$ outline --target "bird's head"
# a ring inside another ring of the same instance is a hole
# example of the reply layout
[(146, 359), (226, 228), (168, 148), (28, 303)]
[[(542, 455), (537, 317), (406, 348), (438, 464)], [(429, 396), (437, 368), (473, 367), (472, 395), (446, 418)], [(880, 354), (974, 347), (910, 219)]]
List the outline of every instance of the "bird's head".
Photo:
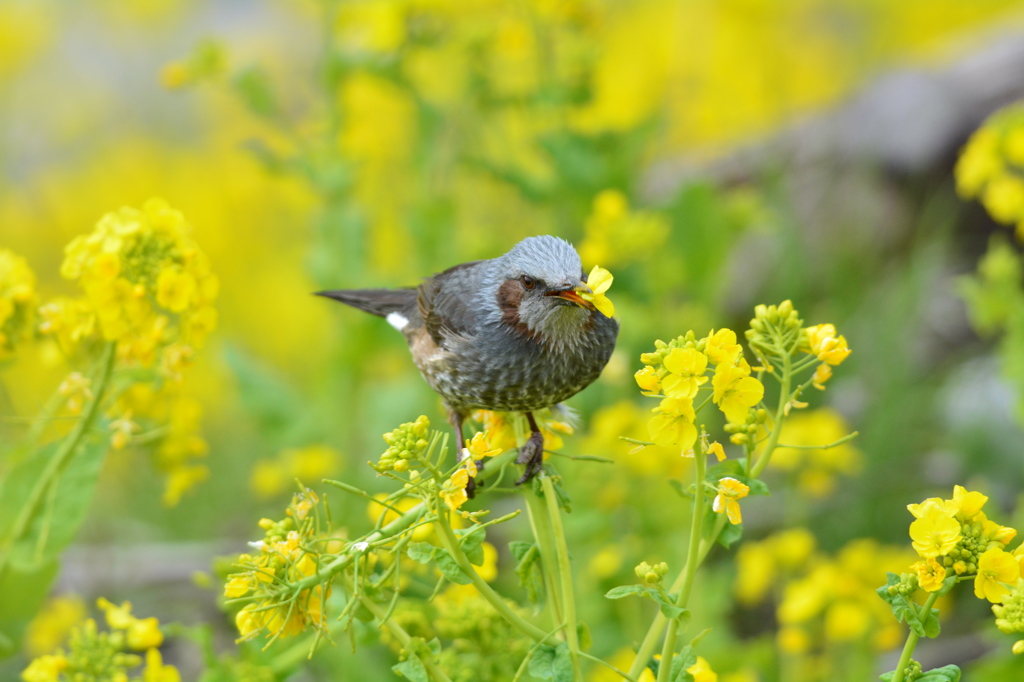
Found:
[(496, 299), (501, 315), (501, 321), (516, 333), (541, 340), (572, 341), (596, 315), (601, 315), (590, 302), (581, 297), (580, 293), (590, 293), (580, 259), (573, 247), (564, 240), (550, 236), (537, 236), (524, 239), (505, 255), (495, 260), (497, 279)]

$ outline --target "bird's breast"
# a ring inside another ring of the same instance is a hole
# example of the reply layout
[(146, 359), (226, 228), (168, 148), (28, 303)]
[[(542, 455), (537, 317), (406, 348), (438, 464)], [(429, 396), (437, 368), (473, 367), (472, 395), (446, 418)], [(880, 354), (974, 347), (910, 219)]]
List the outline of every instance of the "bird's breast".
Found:
[(460, 409), (487, 409), (503, 411), (526, 411), (547, 407), (567, 399), (594, 381), (607, 363), (614, 348), (618, 325), (605, 317), (600, 323), (594, 324), (575, 338), (554, 342), (518, 335), (499, 325), (486, 326), (472, 336), (449, 335), (439, 346), (427, 334), (410, 336), (410, 347), (417, 365), (425, 378), (450, 406)]

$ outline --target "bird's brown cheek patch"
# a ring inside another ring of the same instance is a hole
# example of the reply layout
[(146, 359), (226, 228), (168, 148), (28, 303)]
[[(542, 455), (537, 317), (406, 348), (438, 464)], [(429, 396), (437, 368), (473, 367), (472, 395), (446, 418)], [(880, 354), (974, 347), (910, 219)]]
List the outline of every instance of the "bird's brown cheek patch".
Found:
[(508, 279), (499, 288), (496, 296), (498, 305), (502, 313), (502, 322), (515, 333), (520, 336), (534, 340), (538, 340), (536, 332), (530, 329), (521, 319), (519, 313), (519, 307), (525, 292), (523, 285), (518, 279)]

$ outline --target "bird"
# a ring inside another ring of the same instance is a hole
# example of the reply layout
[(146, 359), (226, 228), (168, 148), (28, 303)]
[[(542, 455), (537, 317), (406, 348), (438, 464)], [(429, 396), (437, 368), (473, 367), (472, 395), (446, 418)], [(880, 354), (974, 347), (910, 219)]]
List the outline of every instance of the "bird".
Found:
[[(516, 462), (526, 466), (519, 485), (537, 475), (543, 464), (543, 437), (533, 413), (568, 399), (595, 381), (613, 354), (620, 323), (584, 296), (592, 293), (575, 247), (561, 238), (545, 235), (525, 238), (500, 257), (458, 264), (430, 277), (416, 287), (393, 289), (328, 290), (315, 293), (383, 318), (404, 335), (417, 368), (431, 388), (441, 396), (458, 443), (463, 445), (463, 421), (473, 409), (524, 413), (530, 428), (529, 439), (520, 446)], [(470, 478), (469, 495), (473, 495), (474, 478)]]

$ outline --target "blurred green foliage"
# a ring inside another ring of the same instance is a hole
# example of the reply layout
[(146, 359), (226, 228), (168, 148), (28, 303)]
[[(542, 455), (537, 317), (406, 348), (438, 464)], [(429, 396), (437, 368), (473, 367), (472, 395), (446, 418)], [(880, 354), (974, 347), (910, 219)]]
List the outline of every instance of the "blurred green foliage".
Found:
[[(927, 182), (890, 177), (877, 168), (856, 168), (858, 201), (836, 200), (851, 189), (838, 168), (821, 168), (833, 205), (828, 224), (808, 224), (786, 159), (764, 158), (738, 186), (699, 173), (655, 203), (641, 182), (653, 164), (682, 154), (706, 162), (842, 99), (868, 78), (894, 63), (943, 63), (955, 41), (980, 41), (981, 29), (1020, 15), (1020, 3), (996, 0), (737, 2), (457, 2), (433, 1), (205, 3), (158, 1), (85, 5), (7, 0), (0, 3), (0, 119), (0, 245), (28, 258), (46, 298), (70, 291), (57, 275), (64, 246), (108, 211), (158, 194), (186, 213), (222, 282), (220, 327), (186, 387), (203, 405), (211, 477), (174, 509), (159, 504), (160, 475), (134, 452), (108, 455), (95, 498), (61, 502), (90, 510), (77, 537), (78, 548), (100, 548), (112, 565), (90, 566), (73, 547), (60, 588), (135, 600), (162, 619), (196, 623), (198, 611), (214, 620), (215, 591), (189, 586), (195, 542), (202, 556), (235, 553), (261, 516), (277, 513), (288, 494), (258, 495), (254, 472), (261, 462), (288, 478), (283, 451), (324, 445), (337, 454), (329, 474), (373, 490), (380, 434), (425, 412), (440, 421), (440, 403), (414, 371), (401, 337), (380, 321), (310, 297), (323, 287), (406, 286), (455, 263), (498, 255), (527, 234), (558, 233), (616, 275), (615, 302), (623, 325), (617, 352), (601, 380), (572, 401), (583, 422), (565, 452), (613, 457), (615, 465), (559, 461), (575, 503), (567, 532), (586, 541), (574, 547), (579, 592), (601, 593), (622, 582), (637, 560), (655, 555), (677, 565), (686, 549), (665, 542), (688, 519), (667, 479), (682, 477), (685, 463), (667, 451), (631, 456), (619, 435), (645, 438), (646, 405), (636, 400), (632, 374), (653, 339), (726, 326), (743, 328), (754, 303), (792, 299), (808, 319), (833, 321), (855, 350), (829, 387), (830, 403), (858, 432), (864, 467), (856, 475), (840, 474), (829, 494), (761, 497), (744, 509), (748, 539), (791, 526), (807, 527), (832, 556), (855, 537), (905, 545), (908, 504), (960, 482), (988, 492), (1003, 512), (1021, 505), (1020, 421), (1009, 408), (1024, 387), (1020, 248), (1003, 241), (980, 258), (991, 223), (956, 200), (949, 168)], [(819, 680), (812, 665), (801, 679), (782, 673), (772, 609), (748, 612), (732, 598), (734, 568), (716, 554), (691, 610), (715, 628), (704, 641), (724, 680)], [(45, 346), (30, 346), (2, 368), (0, 470), (10, 486), (16, 462), (10, 448), (67, 371)], [(984, 631), (976, 675), (992, 680), (1018, 680), (1022, 671), (977, 605), (963, 603), (946, 629), (954, 635)], [(590, 625), (596, 652), (649, 620), (652, 603), (589, 599), (579, 617)], [(390, 675), (390, 656), (341, 646), (320, 652), (308, 668), (317, 680), (342, 667), (376, 680)], [(871, 645), (841, 643), (821, 654), (851, 678), (877, 666)], [(166, 579), (146, 560), (127, 570), (121, 550), (169, 546), (175, 569)], [(331, 498), (335, 516), (355, 531), (369, 525), (361, 501)], [(39, 604), (14, 604), (20, 632)], [(14, 677), (23, 656), (0, 666), (0, 675)], [(232, 631), (224, 620), (216, 644), (228, 649)], [(968, 330), (967, 319), (997, 341), (980, 341)], [(499, 565), (510, 570), (515, 559), (502, 549)]]

